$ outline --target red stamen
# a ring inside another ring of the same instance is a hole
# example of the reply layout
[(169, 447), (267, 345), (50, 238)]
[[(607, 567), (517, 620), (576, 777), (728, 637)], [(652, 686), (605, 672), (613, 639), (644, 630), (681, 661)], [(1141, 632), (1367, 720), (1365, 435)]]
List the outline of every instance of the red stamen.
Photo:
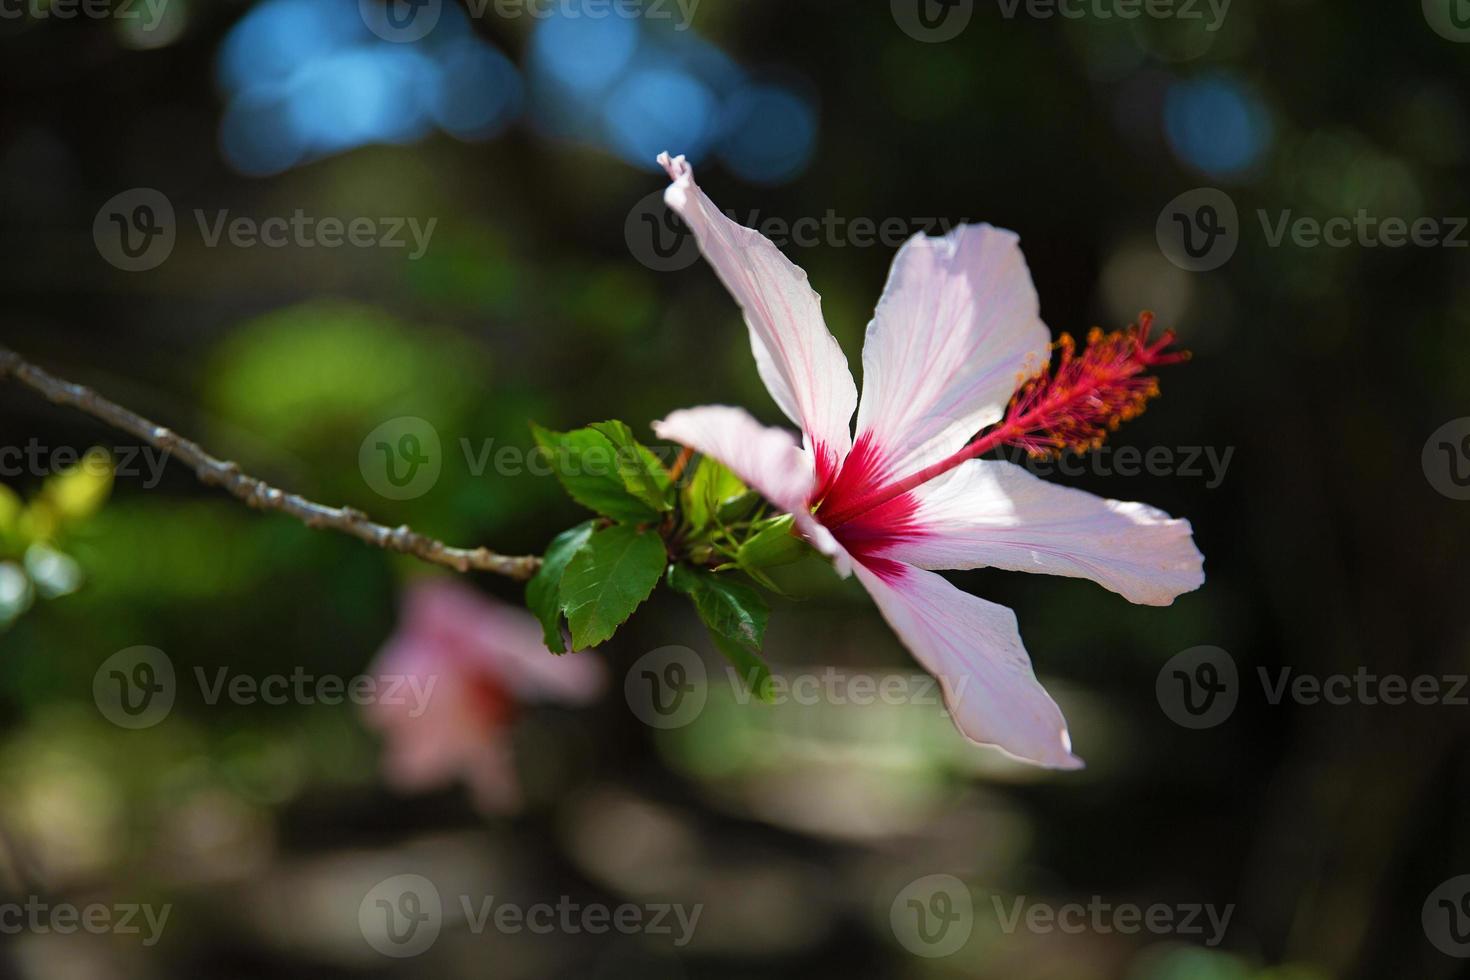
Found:
[(912, 489), (1000, 445), (1016, 446), (1035, 458), (1051, 458), (1069, 450), (1080, 454), (1101, 445), (1110, 431), (1142, 412), (1150, 399), (1160, 394), (1157, 379), (1143, 373), (1149, 369), (1186, 360), (1189, 352), (1166, 350), (1176, 339), (1171, 330), (1150, 341), (1153, 313), (1143, 312), (1137, 325), (1105, 335), (1098, 327), (1089, 332), (1087, 348), (1078, 356), (1073, 339), (1065, 333), (1055, 346), (1061, 355), (1031, 379), (1025, 381), (1014, 395), (1001, 422), (951, 456), (890, 485), (855, 499), (832, 515), (822, 515), (823, 524), (833, 528)]

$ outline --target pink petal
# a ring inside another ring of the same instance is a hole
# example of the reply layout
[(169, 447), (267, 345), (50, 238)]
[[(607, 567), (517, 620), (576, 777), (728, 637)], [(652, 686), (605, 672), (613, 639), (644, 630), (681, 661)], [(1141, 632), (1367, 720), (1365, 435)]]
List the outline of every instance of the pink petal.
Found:
[(514, 694), (518, 700), (561, 702), (579, 705), (594, 700), (604, 688), (606, 671), (601, 659), (588, 655), (553, 656), (544, 646), (540, 625), (528, 611), (499, 601), (453, 579), (437, 577), (422, 579), (410, 586), (404, 604), (405, 616), (397, 636), (416, 640), (442, 661), (453, 663), (464, 673), (482, 673)]
[(658, 157), (673, 182), (665, 194), (665, 201), (694, 232), (702, 252), (744, 313), (760, 375), (782, 411), (805, 432), (812, 450), (833, 470), (851, 447), (850, 423), (858, 397), (845, 355), (826, 327), (820, 309), (820, 296), (810, 288), (806, 274), (765, 237), (726, 218), (694, 182), (693, 170), (682, 155), (671, 159), (666, 152)]
[(654, 422), (651, 427), (659, 437), (691, 448), (722, 463), (748, 485), (782, 510), (789, 512), (804, 512), (815, 479), (812, 458), (798, 447), (794, 436), (786, 430), (764, 426), (743, 409), (716, 405), (674, 411), (664, 420)]
[(962, 733), (975, 742), (994, 745), (1021, 760), (1059, 769), (1079, 769), (1084, 763), (1072, 754), (1070, 738), (1060, 709), (1037, 681), (1021, 641), (1013, 611), (959, 590), (935, 573), (880, 559), (854, 565), (857, 576), (872, 596), (886, 620), (925, 668), (937, 677), (944, 691), (946, 707)]
[(911, 528), (897, 533), (895, 543), (877, 552), (884, 557), (930, 569), (964, 569), (988, 566), (1090, 579), (1136, 603), (1167, 606), (1177, 596), (1203, 584), (1202, 556), (1193, 542), (1190, 523), (1140, 503), (1120, 502), (1044, 481), (1018, 465), (996, 460), (972, 460), (912, 493), (917, 505), (910, 518)]
[(961, 448), (971, 436), (999, 420), (1024, 371), (1033, 372), (1046, 363), (1051, 335), (1039, 316), (1038, 298), (1015, 234), (986, 225), (964, 225), (939, 238), (916, 234), (898, 252), (873, 320), (868, 326), (863, 354), (864, 389), (856, 426), (859, 441), (867, 434), (882, 453), (884, 468), (877, 478), (900, 478)]

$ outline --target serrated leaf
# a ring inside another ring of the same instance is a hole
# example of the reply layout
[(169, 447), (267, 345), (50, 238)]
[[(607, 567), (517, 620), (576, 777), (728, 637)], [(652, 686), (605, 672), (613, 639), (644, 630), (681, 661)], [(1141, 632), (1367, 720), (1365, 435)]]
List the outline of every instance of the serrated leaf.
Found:
[(657, 534), (638, 530), (626, 525), (616, 525), (593, 532), (589, 539), (570, 559), (563, 574), (560, 589), (560, 607), (568, 618), (574, 649), (586, 649), (606, 641), (651, 593), (663, 572), (667, 559), (662, 541)]
[(616, 449), (606, 435), (591, 428), (578, 429), (567, 432), (555, 432), (532, 423), (532, 431), (536, 442), (548, 456), (550, 464), (559, 481), (573, 499), (598, 513), (618, 521), (637, 523), (655, 520), (659, 513), (629, 491), (618, 471)]
[(675, 590), (692, 598), (703, 622), (712, 630), (755, 652), (760, 650), (769, 614), (769, 608), (755, 589), (727, 575), (717, 575), (680, 564), (669, 569), (669, 584)]
[(634, 497), (661, 513), (672, 509), (672, 481), (667, 470), (650, 450), (635, 439), (630, 428), (620, 421), (610, 420), (589, 426), (609, 440), (616, 453), (616, 471), (624, 486)]
[(698, 532), (708, 526), (723, 506), (749, 493), (748, 488), (735, 474), (722, 464), (707, 456), (702, 456), (696, 465), (692, 475), (682, 492), (682, 500), (684, 513), (694, 531)]
[(526, 586), (526, 599), (528, 607), (542, 625), (545, 643), (551, 652), (561, 654), (567, 652), (561, 626), (560, 585), (567, 565), (575, 553), (584, 546), (593, 533), (596, 521), (587, 521), (556, 536), (548, 546), (539, 571)]
[(691, 598), (699, 615), (720, 649), (736, 668), (742, 679), (756, 696), (766, 701), (769, 670), (759, 655), (770, 611), (756, 590), (726, 575), (718, 575), (679, 564), (669, 568), (668, 581), (671, 588)]
[(790, 515), (783, 515), (765, 522), (756, 533), (742, 542), (736, 554), (737, 565), (749, 573), (757, 573), (766, 568), (793, 563), (808, 555), (811, 551), (810, 546), (794, 533), (794, 518)]

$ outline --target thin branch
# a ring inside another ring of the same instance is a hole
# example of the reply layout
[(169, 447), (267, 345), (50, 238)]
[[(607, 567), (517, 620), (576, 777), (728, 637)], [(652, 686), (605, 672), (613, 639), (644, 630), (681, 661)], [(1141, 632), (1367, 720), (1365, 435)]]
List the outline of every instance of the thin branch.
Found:
[(241, 471), (236, 463), (217, 459), (195, 443), (112, 402), (88, 388), (52, 376), (6, 348), (0, 346), (0, 380), (10, 377), (41, 394), (54, 403), (75, 408), (142, 440), (187, 464), (204, 485), (221, 487), (251, 507), (288, 514), (312, 528), (336, 530), (383, 549), (411, 555), (429, 563), (451, 568), (463, 573), (474, 570), (494, 573), (520, 580), (530, 579), (541, 565), (536, 556), (504, 556), (485, 548), (465, 549), (453, 547), (414, 531), (406, 525), (392, 528), (372, 522), (365, 513), (349, 508), (333, 508), (316, 503), (296, 494), (287, 493)]

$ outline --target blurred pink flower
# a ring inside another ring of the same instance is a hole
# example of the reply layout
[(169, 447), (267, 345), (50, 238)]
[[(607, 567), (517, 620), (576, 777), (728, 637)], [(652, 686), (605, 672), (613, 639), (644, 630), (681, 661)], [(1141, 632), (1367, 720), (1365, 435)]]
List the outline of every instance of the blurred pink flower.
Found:
[(556, 656), (545, 650), (539, 624), (528, 612), (496, 601), (452, 579), (430, 578), (408, 586), (398, 629), (386, 642), (368, 673), (380, 679), (379, 696), (365, 708), (366, 721), (384, 735), (384, 779), (401, 792), (424, 791), (462, 778), (471, 791), (476, 806), (485, 813), (513, 810), (521, 800), (508, 731), (520, 704), (533, 702), (588, 703), (599, 695), (605, 685), (605, 671), (600, 659), (580, 653)]
[(1203, 584), (1202, 560), (1189, 524), (1146, 505), (1110, 500), (1043, 481), (1010, 461), (977, 458), (1002, 444), (1041, 454), (1094, 447), (1118, 422), (1136, 415), (1158, 390), (1147, 370), (1182, 358), (1168, 351), (1171, 333), (1151, 341), (1147, 315), (1128, 331), (1090, 337), (1088, 351), (1078, 354), (1066, 336), (1048, 370), (1050, 338), (1016, 234), (986, 225), (961, 225), (942, 237), (914, 236), (899, 251), (865, 338), (861, 403), (844, 353), (828, 329), (806, 275), (763, 236), (728, 219), (698, 187), (685, 157), (659, 156), (671, 182), (664, 199), (693, 232), (701, 251), (744, 313), (759, 374), (780, 409), (802, 429), (801, 443), (787, 430), (764, 427), (740, 407), (708, 406), (674, 412), (653, 426), (657, 434), (720, 461), (793, 518), (798, 531), (843, 573), (854, 572), (900, 638), (942, 685), (950, 713), (963, 734), (1030, 762), (1057, 768), (1079, 768), (1061, 711), (1035, 677), (1011, 610), (957, 589), (935, 570), (992, 567), (1088, 578), (1136, 603), (1163, 605)]

